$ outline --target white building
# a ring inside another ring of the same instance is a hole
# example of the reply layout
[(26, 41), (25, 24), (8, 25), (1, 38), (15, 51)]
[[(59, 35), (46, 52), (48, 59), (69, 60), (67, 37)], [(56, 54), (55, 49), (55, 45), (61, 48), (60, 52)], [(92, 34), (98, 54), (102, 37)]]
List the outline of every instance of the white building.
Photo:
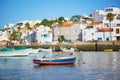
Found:
[(41, 43), (52, 42), (52, 37), (53, 33), (52, 35), (52, 29), (49, 27), (43, 26), (41, 26), (35, 29), (35, 30), (30, 32), (28, 38), (28, 42), (30, 43), (34, 42)]
[[(107, 20), (106, 16), (108, 13), (112, 13), (114, 17), (113, 21), (111, 21), (111, 29), (112, 27), (113, 31), (111, 31), (112, 40), (120, 40), (120, 8), (114, 7), (115, 6), (112, 6), (108, 7), (103, 10), (96, 10), (92, 12), (92, 17), (94, 20), (95, 21), (99, 21), (103, 23), (103, 26), (101, 27), (106, 28), (110, 28), (110, 24), (109, 20)], [(104, 32), (106, 33), (105, 36), (107, 36), (105, 40), (110, 40), (110, 34), (109, 36), (107, 35), (111, 33), (109, 32)], [(102, 32), (98, 32), (100, 33), (98, 34), (95, 35), (100, 36), (101, 33), (102, 36)], [(102, 38), (103, 41), (103, 38), (101, 37), (99, 37), (99, 40)]]

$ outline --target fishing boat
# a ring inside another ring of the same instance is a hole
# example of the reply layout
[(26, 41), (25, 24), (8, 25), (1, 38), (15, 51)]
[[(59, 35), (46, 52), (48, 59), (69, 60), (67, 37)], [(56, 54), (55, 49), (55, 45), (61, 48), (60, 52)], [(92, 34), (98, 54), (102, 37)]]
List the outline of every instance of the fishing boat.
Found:
[(30, 49), (24, 49), (22, 50), (17, 50), (5, 51), (0, 51), (0, 57), (24, 57), (29, 55), (29, 53)]
[(44, 49), (46, 48), (39, 48), (39, 52), (52, 52), (53, 51), (52, 48)]
[(68, 48), (60, 48), (62, 52), (74, 52), (75, 51), (74, 48), (66, 49)]
[(105, 49), (104, 52), (112, 52), (114, 50), (112, 49)]
[(75, 63), (76, 57), (74, 56), (70, 56), (68, 57), (57, 57), (47, 58), (43, 58), (33, 59), (33, 63), (43, 65), (57, 65), (70, 64), (74, 64)]

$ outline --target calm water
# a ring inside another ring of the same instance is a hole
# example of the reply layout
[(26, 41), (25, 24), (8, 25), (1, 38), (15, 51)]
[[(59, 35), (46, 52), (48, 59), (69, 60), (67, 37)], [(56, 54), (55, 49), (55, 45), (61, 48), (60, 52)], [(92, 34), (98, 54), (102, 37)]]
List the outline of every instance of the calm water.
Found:
[(45, 65), (41, 66), (33, 64), (32, 61), (32, 59), (36, 56), (33, 54), (28, 57), (0, 57), (0, 80), (120, 80), (120, 52), (87, 52), (79, 53), (77, 52), (76, 54), (77, 58), (76, 63), (72, 65), (51, 65), (47, 66)]

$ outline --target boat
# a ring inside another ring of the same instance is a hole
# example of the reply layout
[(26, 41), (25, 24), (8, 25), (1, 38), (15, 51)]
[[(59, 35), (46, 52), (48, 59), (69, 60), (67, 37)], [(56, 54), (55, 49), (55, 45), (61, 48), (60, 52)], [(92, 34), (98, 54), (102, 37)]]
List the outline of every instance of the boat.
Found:
[(19, 50), (7, 51), (0, 51), (0, 57), (24, 57), (29, 55), (29, 53), (30, 49), (22, 49), (24, 50)]
[(0, 50), (1, 51), (14, 51), (15, 49), (16, 48), (11, 48), (5, 47)]
[(61, 48), (59, 49), (63, 52), (74, 52), (75, 51), (74, 48), (66, 49), (68, 48)]
[(39, 48), (39, 52), (52, 52), (53, 51), (52, 48), (44, 49), (46, 48)]
[(104, 52), (112, 52), (114, 50), (112, 49), (104, 49)]
[(33, 49), (31, 48), (29, 52), (29, 54), (34, 54), (38, 53), (40, 49)]
[(74, 64), (76, 59), (76, 57), (74, 56), (71, 56), (67, 57), (57, 57), (45, 58), (41, 58), (33, 59), (33, 63), (35, 64), (46, 65), (59, 65), (70, 64)]

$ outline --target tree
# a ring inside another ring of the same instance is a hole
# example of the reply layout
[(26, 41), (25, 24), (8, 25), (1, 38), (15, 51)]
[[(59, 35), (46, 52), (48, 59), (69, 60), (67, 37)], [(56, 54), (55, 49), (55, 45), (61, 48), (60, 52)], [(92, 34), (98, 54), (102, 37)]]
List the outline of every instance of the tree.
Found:
[(9, 39), (10, 41), (14, 41), (17, 40), (17, 33), (18, 32), (14, 31), (10, 34)]
[(27, 30), (31, 30), (33, 28), (31, 28), (29, 23), (27, 23), (26, 22), (25, 27)]
[(63, 17), (59, 17), (57, 21), (58, 22), (58, 26), (60, 30), (59, 31), (59, 38), (58, 39), (60, 43), (62, 39), (61, 38), (61, 26), (62, 26), (64, 22), (66, 22), (65, 18)]
[(57, 22), (57, 20), (51, 20), (43, 19), (41, 23), (40, 24), (44, 26), (52, 27), (53, 24)]
[[(114, 17), (115, 16), (111, 13), (108, 13), (106, 16), (107, 20), (109, 20), (109, 25), (111, 29), (111, 22), (113, 21)], [(110, 38), (112, 41), (111, 30), (110, 32)]]
[(80, 15), (75, 15), (71, 17), (70, 20), (71, 21), (75, 22), (79, 22), (81, 17)]
[(33, 26), (40, 26), (42, 24), (39, 23), (37, 23)]
[(59, 42), (61, 42), (65, 40), (65, 37), (62, 35), (60, 35), (58, 39)]

